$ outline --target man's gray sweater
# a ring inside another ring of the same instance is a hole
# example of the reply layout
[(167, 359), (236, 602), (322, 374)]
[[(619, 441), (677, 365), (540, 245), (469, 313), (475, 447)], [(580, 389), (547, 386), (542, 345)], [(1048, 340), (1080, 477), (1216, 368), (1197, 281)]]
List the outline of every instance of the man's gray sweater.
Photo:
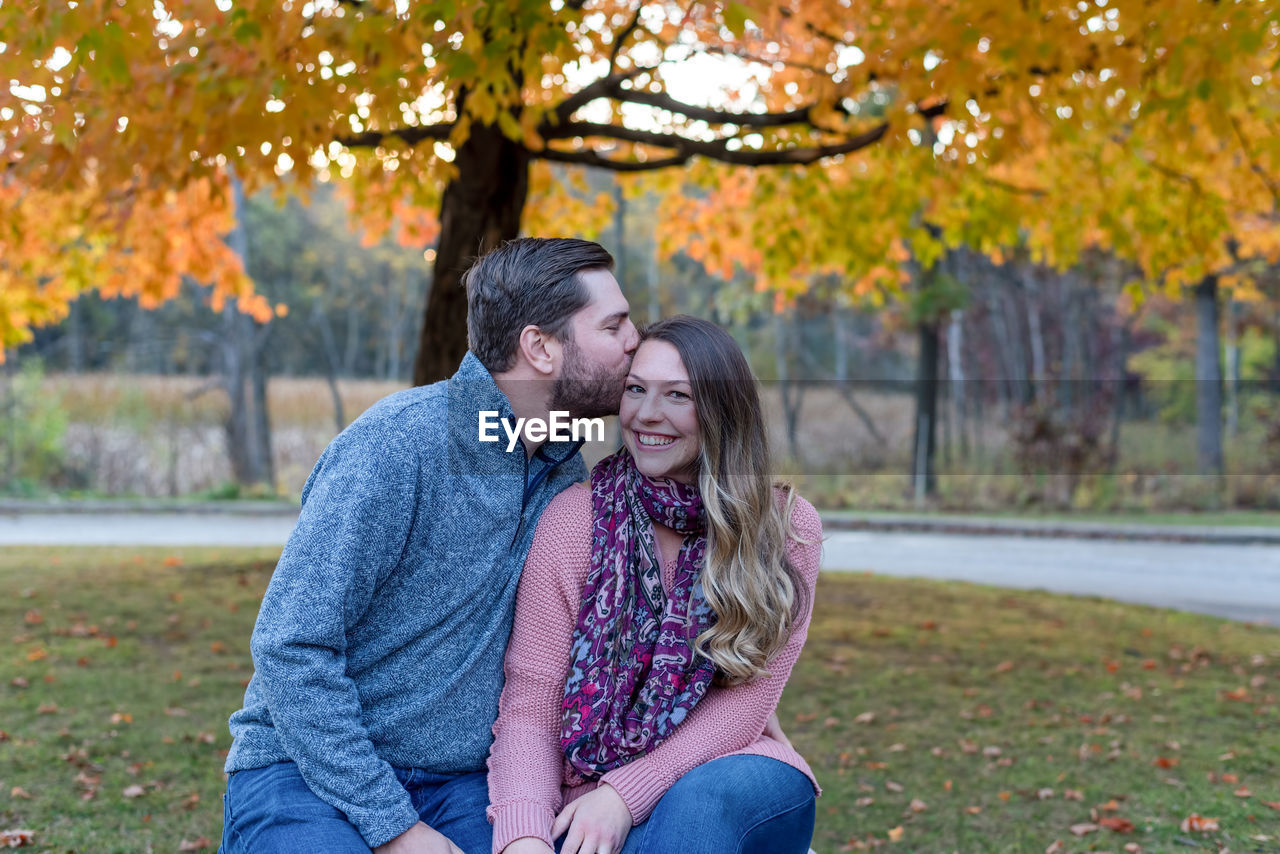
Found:
[(439, 773), (465, 773), (484, 769), (503, 680), (503, 663), (519, 576), (540, 515), (552, 497), (587, 474), (576, 443), (547, 443), (530, 459), (520, 444), (507, 453), (506, 442), (478, 442), (478, 412), (492, 409), (515, 422), (510, 405), (479, 360), (469, 352), (453, 379), (396, 393), (374, 405), (328, 445), (304, 487), (301, 513), (268, 586), (250, 643), (256, 671), (245, 692), (244, 707), (230, 717), (233, 744), (224, 767), (231, 772), (292, 760), (317, 796), (344, 812), (372, 848), (394, 838), (419, 820), (391, 767), (422, 768)]

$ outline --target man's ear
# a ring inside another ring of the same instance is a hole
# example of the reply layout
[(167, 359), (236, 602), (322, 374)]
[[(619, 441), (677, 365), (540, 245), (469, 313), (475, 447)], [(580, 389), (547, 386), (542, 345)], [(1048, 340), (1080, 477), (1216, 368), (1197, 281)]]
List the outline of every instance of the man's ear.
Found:
[(555, 367), (561, 358), (562, 344), (555, 337), (548, 334), (535, 325), (529, 325), (522, 329), (519, 339), (519, 350), (524, 360), (530, 364), (537, 373), (550, 377), (555, 373)]

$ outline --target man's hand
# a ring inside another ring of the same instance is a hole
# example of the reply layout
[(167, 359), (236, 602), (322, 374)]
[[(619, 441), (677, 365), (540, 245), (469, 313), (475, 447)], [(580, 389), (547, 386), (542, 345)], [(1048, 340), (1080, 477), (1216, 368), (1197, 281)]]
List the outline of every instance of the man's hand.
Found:
[(779, 719), (775, 711), (770, 716), (766, 723), (763, 735), (783, 744), (790, 749), (792, 744), (781, 728)]
[(552, 837), (556, 838), (567, 830), (567, 835), (561, 849), (561, 854), (618, 854), (621, 850), (629, 832), (633, 825), (631, 813), (622, 798), (612, 786), (605, 784), (571, 803), (557, 816), (552, 829)]
[(442, 834), (419, 821), (401, 835), (374, 849), (375, 854), (466, 854)]
[(502, 854), (554, 854), (553, 849), (540, 839), (533, 837), (521, 837), (508, 845), (504, 848)]

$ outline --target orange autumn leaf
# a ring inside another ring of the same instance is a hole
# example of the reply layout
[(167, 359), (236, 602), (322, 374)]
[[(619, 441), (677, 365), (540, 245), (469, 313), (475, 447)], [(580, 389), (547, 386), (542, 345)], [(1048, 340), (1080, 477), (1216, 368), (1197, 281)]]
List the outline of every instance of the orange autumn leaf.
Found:
[(1193, 813), (1182, 821), (1179, 828), (1184, 832), (1190, 832), (1201, 831), (1206, 832), (1220, 830), (1218, 820), (1219, 819), (1203, 817), (1197, 814)]
[(1119, 817), (1104, 817), (1098, 820), (1099, 825), (1112, 831), (1118, 833), (1131, 833), (1135, 828), (1134, 824), (1129, 820)]
[(888, 837), (890, 842), (899, 842), (903, 837), (905, 832), (903, 827), (900, 825), (894, 828), (893, 828), (888, 831)]

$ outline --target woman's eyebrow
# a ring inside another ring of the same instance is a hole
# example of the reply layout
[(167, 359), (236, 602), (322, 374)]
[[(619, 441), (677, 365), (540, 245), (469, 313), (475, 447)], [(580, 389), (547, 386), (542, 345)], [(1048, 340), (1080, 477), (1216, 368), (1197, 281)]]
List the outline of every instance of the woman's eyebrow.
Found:
[[(678, 379), (670, 380), (651, 381), (658, 384), (673, 385), (681, 384), (690, 385), (689, 380)], [(652, 382), (631, 372), (628, 376), (628, 380), (638, 381), (637, 382), (648, 384)]]

